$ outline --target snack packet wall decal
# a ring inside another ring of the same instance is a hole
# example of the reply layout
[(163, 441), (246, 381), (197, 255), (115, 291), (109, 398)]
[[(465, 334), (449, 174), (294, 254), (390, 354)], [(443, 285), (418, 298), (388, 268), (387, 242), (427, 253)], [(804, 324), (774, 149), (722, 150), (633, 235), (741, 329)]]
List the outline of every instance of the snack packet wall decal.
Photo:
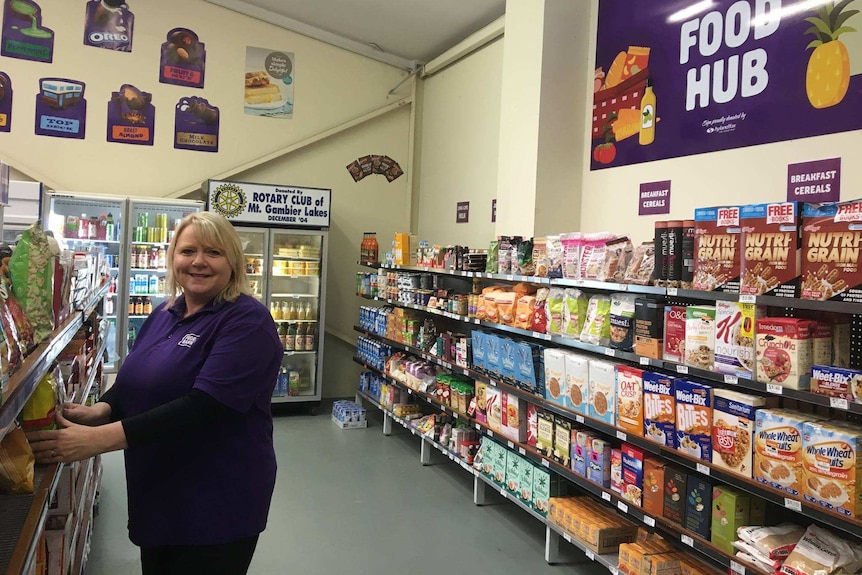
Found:
[(6, 73), (0, 72), (0, 132), (8, 132), (11, 130), (12, 116), (12, 112), (13, 90), (11, 80)]
[(206, 55), (205, 44), (200, 42), (196, 33), (186, 28), (173, 28), (167, 35), (167, 41), (161, 46), (160, 75), (159, 81), (163, 83), (198, 88), (204, 88)]
[(4, 56), (26, 60), (51, 63), (53, 59), (54, 33), (51, 29), (42, 26), (42, 14), (40, 6), (31, 0), (5, 0), (1, 43), (0, 54)]
[(262, 116), (274, 118), (291, 119), (293, 114), (295, 69), (295, 55), (289, 52), (269, 50), (265, 48), (247, 47), (246, 56), (246, 67), (244, 81), (244, 110), (246, 115)]
[(87, 103), (84, 97), (85, 91), (85, 83), (63, 78), (42, 78), (39, 82), (40, 90), (36, 98), (35, 133), (38, 135), (77, 139), (84, 139), (86, 130), (86, 119)]
[(108, 104), (107, 138), (109, 142), (152, 146), (154, 142), (155, 108), (151, 102), (152, 94), (142, 91), (130, 84), (123, 84), (117, 92), (112, 92), (112, 96)]
[(125, 52), (132, 52), (132, 47), (134, 20), (134, 16), (125, 0), (89, 0), (86, 5), (85, 10), (84, 45), (116, 51)]
[(390, 183), (399, 177), (404, 173), (398, 162), (387, 155), (366, 155), (348, 164), (346, 168), (356, 183), (369, 175), (376, 174), (383, 175)]
[(196, 151), (211, 152), (218, 152), (220, 115), (219, 108), (211, 105), (206, 99), (197, 97), (180, 98), (175, 110), (175, 123), (174, 148)]

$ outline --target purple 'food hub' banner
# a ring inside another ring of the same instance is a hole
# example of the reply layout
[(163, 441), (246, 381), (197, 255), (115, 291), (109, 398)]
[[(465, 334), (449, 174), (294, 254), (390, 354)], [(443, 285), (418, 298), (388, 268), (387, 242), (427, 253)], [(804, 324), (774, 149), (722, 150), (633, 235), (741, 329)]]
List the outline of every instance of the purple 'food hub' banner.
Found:
[(175, 123), (174, 148), (187, 150), (209, 152), (218, 152), (220, 115), (219, 108), (210, 105), (206, 99), (195, 97), (188, 97), (180, 100), (176, 106)]
[(12, 118), (12, 112), (13, 90), (11, 80), (6, 73), (0, 72), (0, 132), (8, 132), (11, 130)]
[(206, 52), (204, 43), (200, 42), (196, 33), (186, 28), (174, 28), (167, 34), (167, 42), (163, 43), (161, 49), (160, 72), (159, 82), (163, 83), (203, 89), (205, 78)]
[(84, 35), (83, 41), (84, 45), (124, 52), (131, 52), (132, 48), (134, 21), (134, 15), (124, 0), (90, 0), (86, 5)]
[(84, 139), (86, 130), (86, 119), (87, 103), (85, 99), (85, 84), (74, 80), (59, 78), (43, 78), (39, 80), (40, 91), (36, 98), (35, 132), (37, 135), (76, 139)]
[(111, 142), (142, 145), (154, 145), (155, 108), (151, 102), (152, 94), (142, 91), (130, 84), (123, 84), (118, 92), (112, 92), (112, 99), (108, 102), (107, 119), (107, 141)]
[(671, 180), (665, 181), (642, 183), (640, 186), (638, 215), (649, 215), (666, 214), (670, 213)]
[(707, 3), (690, 0), (658, 0), (634, 3), (629, 0), (600, 0), (599, 7), (593, 113), (590, 124), (593, 153), (592, 170), (832, 133), (862, 129), (862, 37), (862, 0), (813, 2), (800, 0), (715, 0)]
[(51, 63), (53, 59), (54, 33), (51, 29), (42, 26), (42, 14), (40, 6), (32, 0), (4, 0), (4, 8), (0, 54), (4, 56), (26, 60)]
[(788, 176), (787, 201), (816, 202), (840, 202), (841, 157), (788, 165)]

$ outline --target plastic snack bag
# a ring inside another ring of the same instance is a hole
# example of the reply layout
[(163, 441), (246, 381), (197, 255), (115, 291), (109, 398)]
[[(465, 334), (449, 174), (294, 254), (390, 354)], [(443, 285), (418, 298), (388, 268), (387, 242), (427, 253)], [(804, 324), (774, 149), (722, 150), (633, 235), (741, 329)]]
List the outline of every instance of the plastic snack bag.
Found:
[(547, 327), (548, 321), (546, 311), (547, 298), (550, 290), (547, 288), (540, 288), (537, 292), (534, 307), (530, 329), (535, 332), (540, 333), (547, 333)]
[(518, 298), (516, 305), (516, 314), (514, 326), (521, 329), (530, 330), (532, 325), (533, 317), (536, 306), (536, 296), (528, 295), (523, 295)]
[(499, 246), (499, 242), (496, 240), (492, 240), (489, 245), (488, 256), (486, 262), (486, 267), (485, 269), (486, 273), (497, 273), (498, 269)]
[(632, 247), (631, 243), (627, 237), (622, 237), (606, 242), (604, 259), (602, 267), (596, 279), (600, 281), (613, 282), (622, 282), (624, 278), (627, 265), (632, 251)]
[(41, 380), (21, 412), (23, 422), (24, 431), (51, 430), (57, 428), (54, 417), (58, 403), (57, 386), (53, 374), (48, 373)]
[(635, 304), (636, 296), (632, 294), (612, 294), (611, 299), (610, 324), (610, 347), (616, 349), (628, 351), (632, 351), (634, 346), (634, 326)]
[(589, 301), (586, 317), (583, 329), (581, 333), (580, 340), (587, 343), (607, 346), (610, 340), (610, 316), (611, 302), (609, 297), (605, 296), (592, 296)]
[(13, 292), (23, 311), (33, 327), (35, 343), (48, 339), (54, 328), (53, 315), (53, 291), (54, 257), (59, 256), (59, 249), (50, 245), (48, 237), (37, 222), (25, 230), (12, 254), (9, 264), (9, 269)]
[(553, 236), (547, 236), (546, 243), (546, 252), (549, 263), (547, 278), (563, 278), (563, 255), (564, 251), (561, 236)]
[(16, 494), (28, 494), (34, 492), (34, 456), (23, 430), (16, 427), (5, 436), (0, 444), (0, 491)]
[(518, 244), (517, 253), (517, 270), (515, 270), (515, 266), (513, 261), (513, 273), (526, 276), (533, 276), (535, 273), (535, 263), (533, 259), (533, 253), (534, 243), (532, 239), (525, 239)]
[(588, 299), (584, 293), (577, 289), (568, 287), (565, 291), (565, 303), (563, 309), (563, 315), (562, 336), (578, 339), (582, 330), (586, 314), (588, 303)]
[(561, 288), (551, 288), (548, 295), (546, 304), (547, 326), (547, 333), (557, 335), (561, 335), (562, 331), (563, 313), (563, 309), (565, 305), (565, 291)]
[(533, 250), (532, 257), (535, 268), (534, 275), (537, 277), (548, 277), (550, 263), (547, 248), (547, 238), (535, 238), (533, 244)]
[(626, 283), (640, 285), (652, 285), (655, 266), (655, 247), (654, 242), (646, 242), (637, 247), (634, 251), (625, 272), (624, 281)]
[(816, 525), (811, 525), (785, 561), (779, 572), (785, 575), (828, 575), (832, 573), (857, 573), (862, 567), (862, 549), (859, 545), (851, 543)]

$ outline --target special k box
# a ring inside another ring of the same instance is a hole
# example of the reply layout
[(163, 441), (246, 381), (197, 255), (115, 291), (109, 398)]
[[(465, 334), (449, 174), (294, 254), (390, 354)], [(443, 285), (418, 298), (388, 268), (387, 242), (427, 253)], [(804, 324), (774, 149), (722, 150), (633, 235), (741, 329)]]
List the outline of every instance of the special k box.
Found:
[(740, 293), (784, 297), (799, 297), (799, 287), (802, 270), (801, 259), (801, 205), (797, 202), (744, 205), (741, 210), (741, 228), (740, 241), (742, 245), (740, 275)]
[(805, 204), (803, 210), (802, 247), (802, 272), (801, 295), (804, 299), (859, 302), (862, 297), (862, 270), (860, 266), (860, 253), (862, 249), (862, 199), (850, 202), (822, 204)]
[(645, 371), (643, 375), (644, 419), (643, 436), (649, 440), (671, 448), (675, 448), (675, 423), (676, 419), (674, 387), (675, 377), (653, 372)]
[(617, 397), (617, 426), (623, 428), (628, 432), (639, 436), (643, 434), (643, 370), (623, 365), (616, 365)]
[(695, 210), (695, 243), (693, 289), (707, 291), (717, 291), (735, 293), (739, 293), (740, 259), (740, 209), (737, 205), (725, 207), (701, 208)]
[(710, 462), (712, 457), (711, 451), (712, 439), (712, 388), (706, 385), (678, 378), (675, 385), (676, 419), (676, 446), (678, 450), (694, 457)]
[(862, 448), (862, 428), (847, 425), (806, 422), (803, 426), (803, 460), (807, 479), (804, 491), (804, 499), (818, 504), (828, 509), (849, 517), (859, 517), (862, 513), (862, 489), (857, 477), (862, 471), (862, 458), (859, 453)]
[(753, 378), (755, 363), (755, 321), (765, 315), (765, 307), (747, 303), (724, 301), (717, 301), (716, 306), (716, 320), (715, 353), (714, 363), (716, 372), (749, 379)]

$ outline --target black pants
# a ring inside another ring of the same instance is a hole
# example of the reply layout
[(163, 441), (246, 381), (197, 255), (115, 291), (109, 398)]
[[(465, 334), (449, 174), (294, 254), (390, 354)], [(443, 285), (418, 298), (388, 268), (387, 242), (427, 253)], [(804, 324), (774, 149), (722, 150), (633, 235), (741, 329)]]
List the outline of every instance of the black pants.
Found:
[(141, 548), (142, 575), (189, 575), (198, 573), (208, 575), (245, 575), (252, 559), (259, 536), (224, 544), (203, 546), (169, 546)]

